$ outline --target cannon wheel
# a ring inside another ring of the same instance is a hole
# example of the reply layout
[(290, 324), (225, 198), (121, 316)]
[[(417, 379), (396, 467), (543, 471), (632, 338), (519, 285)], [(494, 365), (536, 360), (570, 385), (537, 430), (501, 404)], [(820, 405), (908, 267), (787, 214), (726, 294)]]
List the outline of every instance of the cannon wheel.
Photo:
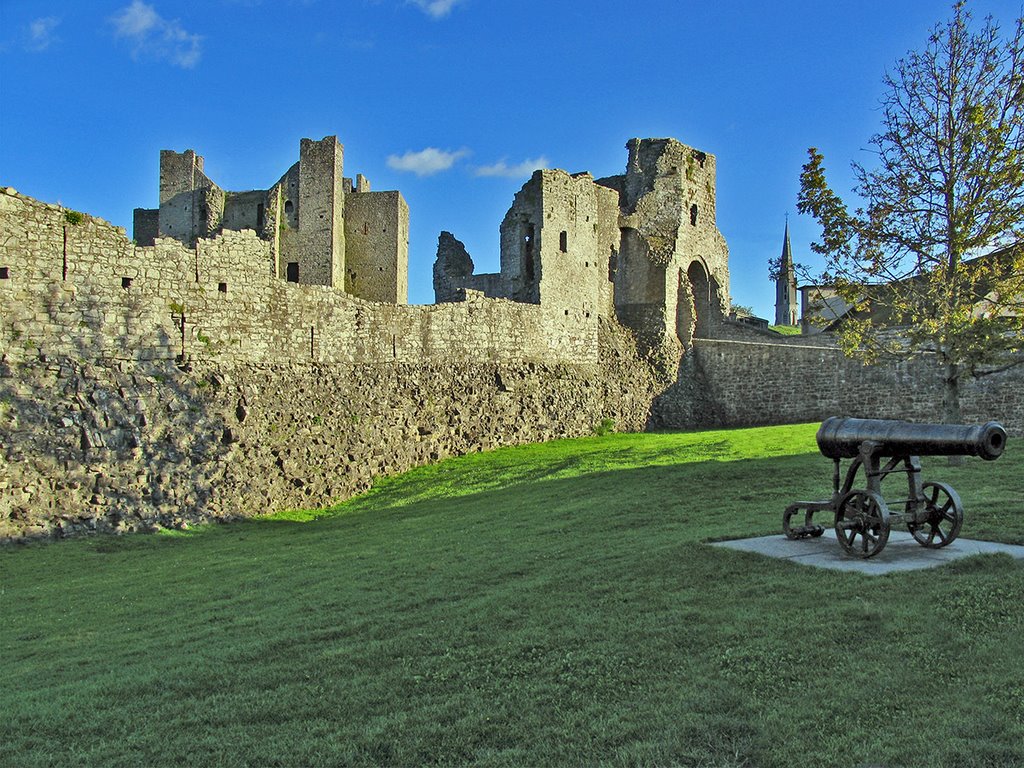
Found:
[(922, 494), (927, 518), (918, 522), (910, 521), (906, 524), (909, 531), (920, 545), (929, 548), (940, 548), (949, 544), (957, 538), (963, 522), (964, 514), (961, 501), (956, 491), (947, 484), (939, 482), (927, 482), (922, 485)]
[(868, 558), (878, 554), (885, 547), (890, 531), (889, 511), (884, 501), (877, 493), (863, 490), (852, 490), (842, 497), (836, 509), (835, 522), (835, 531), (837, 539), (846, 553), (863, 558)]

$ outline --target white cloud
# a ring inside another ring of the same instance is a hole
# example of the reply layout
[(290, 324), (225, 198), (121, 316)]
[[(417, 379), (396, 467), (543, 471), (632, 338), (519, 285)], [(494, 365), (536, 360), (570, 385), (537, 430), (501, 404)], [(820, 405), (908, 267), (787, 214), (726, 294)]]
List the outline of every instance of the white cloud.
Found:
[(25, 47), (28, 51), (39, 52), (44, 51), (58, 40), (52, 33), (60, 22), (59, 18), (53, 16), (37, 18), (28, 25)]
[(168, 61), (176, 66), (188, 69), (194, 67), (201, 57), (201, 36), (186, 31), (177, 20), (169, 20), (161, 17), (154, 7), (139, 0), (133, 0), (131, 4), (125, 7), (111, 18), (115, 36), (129, 41), (133, 47), (132, 58), (146, 58)]
[(488, 166), (480, 166), (476, 168), (475, 175), (482, 177), (501, 177), (516, 178), (531, 175), (533, 171), (549, 166), (549, 160), (544, 156), (540, 156), (534, 159), (527, 159), (518, 164), (509, 166), (504, 159)]
[(462, 2), (462, 0), (411, 0), (412, 3), (418, 7), (425, 13), (433, 18), (438, 19), (445, 17), (451, 12), (454, 6)]
[(433, 147), (429, 147), (417, 152), (410, 151), (401, 156), (391, 155), (387, 158), (387, 166), (395, 170), (414, 173), (418, 176), (428, 176), (439, 172), (448, 170), (460, 159), (468, 155), (470, 150), (462, 149), (453, 152), (442, 150)]

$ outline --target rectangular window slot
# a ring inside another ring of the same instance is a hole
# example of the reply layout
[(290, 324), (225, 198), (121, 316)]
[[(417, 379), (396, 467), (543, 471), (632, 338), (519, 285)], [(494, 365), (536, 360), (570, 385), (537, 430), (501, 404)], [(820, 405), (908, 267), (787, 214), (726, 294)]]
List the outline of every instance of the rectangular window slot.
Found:
[(128, 277), (121, 277), (121, 287), (126, 290), (130, 289), (132, 282), (132, 278)]
[(562, 253), (567, 253), (567, 231), (561, 231), (559, 238), (559, 248)]
[(218, 291), (221, 293), (227, 293), (227, 283), (225, 282), (221, 282), (219, 283), (218, 284)]
[(10, 279), (10, 271), (9, 267), (0, 267), (0, 279)]
[(288, 282), (299, 283), (299, 262), (288, 262), (286, 270), (286, 278)]

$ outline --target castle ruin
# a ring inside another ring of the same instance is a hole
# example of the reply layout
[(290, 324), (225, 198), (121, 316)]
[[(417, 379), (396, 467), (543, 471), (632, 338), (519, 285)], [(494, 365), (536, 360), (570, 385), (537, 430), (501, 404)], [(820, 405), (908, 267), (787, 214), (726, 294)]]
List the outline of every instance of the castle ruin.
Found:
[(559, 170), (537, 170), (516, 196), (501, 225), (501, 273), (474, 275), (471, 257), (450, 233), (441, 233), (433, 281), (437, 302), (457, 300), (466, 289), (481, 291), (486, 297), (510, 299), (614, 317), (650, 346), (675, 345), (686, 348), (728, 314), (728, 249), (715, 221), (715, 157), (670, 139), (633, 139), (626, 144), (629, 152), (626, 174), (596, 180), (588, 173), (569, 174)]
[[(175, 527), (299, 507), (318, 508), (368, 488), (374, 478), (453, 455), (508, 445), (589, 434), (608, 420), (624, 431), (814, 421), (835, 414), (930, 419), (942, 380), (926, 360), (870, 368), (848, 359), (824, 336), (787, 338), (728, 319), (728, 249), (716, 224), (715, 157), (670, 139), (631, 139), (625, 173), (605, 178), (556, 170), (538, 170), (519, 191), (500, 226), (500, 272), (476, 275), (471, 257), (453, 234), (441, 232), (433, 275), (437, 304), (407, 305), (408, 207), (399, 192), (373, 192), (364, 176), (344, 177), (343, 149), (334, 136), (317, 141), (302, 139), (298, 162), (267, 190), (225, 191), (204, 174), (203, 159), (193, 151), (160, 153), (159, 208), (135, 210), (135, 238), (100, 219), (0, 188), (0, 539)], [(1024, 425), (1018, 371), (972, 383), (964, 395), (966, 417), (998, 418), (1013, 430)]]
[[(627, 143), (628, 160), (625, 174), (595, 180), (591, 174), (539, 169), (519, 192), (500, 226), (500, 273), (474, 275), (471, 257), (451, 233), (441, 232), (433, 274), (436, 302), (465, 301), (467, 289), (492, 298), (559, 308), (566, 315), (614, 317), (654, 346), (674, 343), (685, 348), (728, 313), (728, 249), (715, 223), (715, 157), (670, 139), (633, 139)], [(401, 305), (407, 302), (409, 209), (400, 192), (371, 192), (369, 180), (357, 174), (355, 182), (343, 176), (343, 149), (334, 135), (316, 141), (301, 139), (299, 160), (268, 190), (225, 192), (203, 172), (204, 159), (193, 151), (161, 151), (159, 208), (134, 210), (134, 239), (140, 246), (153, 246), (158, 238), (170, 238), (190, 247), (228, 231), (250, 230), (268, 245), (273, 275), (290, 282), (339, 288), (352, 297)]]

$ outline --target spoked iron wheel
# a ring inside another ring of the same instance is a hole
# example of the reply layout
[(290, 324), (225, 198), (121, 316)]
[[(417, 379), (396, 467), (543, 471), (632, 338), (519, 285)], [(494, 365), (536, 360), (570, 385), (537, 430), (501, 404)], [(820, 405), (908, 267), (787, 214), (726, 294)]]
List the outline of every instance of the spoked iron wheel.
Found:
[(930, 482), (922, 484), (922, 492), (925, 518), (908, 522), (908, 529), (918, 543), (926, 548), (940, 548), (949, 544), (957, 538), (963, 522), (964, 515), (961, 501), (955, 490), (946, 484), (938, 482)]
[(846, 494), (840, 501), (836, 511), (835, 522), (835, 531), (837, 539), (846, 553), (862, 558), (868, 558), (880, 553), (885, 546), (890, 532), (889, 512), (884, 501), (878, 494), (869, 491), (855, 490)]

